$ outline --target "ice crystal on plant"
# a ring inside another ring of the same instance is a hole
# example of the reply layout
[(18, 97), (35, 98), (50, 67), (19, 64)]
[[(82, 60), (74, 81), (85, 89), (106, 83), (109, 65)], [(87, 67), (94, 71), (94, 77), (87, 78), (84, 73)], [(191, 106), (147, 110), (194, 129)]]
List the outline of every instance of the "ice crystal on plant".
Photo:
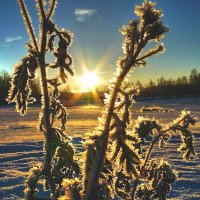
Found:
[[(134, 121), (132, 114), (134, 107), (134, 98), (140, 91), (129, 83), (130, 72), (135, 68), (146, 65), (147, 59), (164, 52), (164, 46), (161, 40), (170, 29), (161, 21), (162, 11), (155, 8), (156, 4), (146, 0), (135, 8), (136, 19), (123, 26), (120, 30), (124, 38), (122, 46), (123, 56), (118, 59), (116, 72), (110, 83), (108, 94), (105, 94), (104, 107), (97, 128), (84, 138), (84, 151), (81, 155), (81, 160), (77, 161), (75, 147), (71, 144), (71, 140), (64, 131), (67, 118), (67, 111), (60, 101), (59, 87), (68, 80), (68, 74), (73, 75), (72, 59), (68, 52), (72, 39), (72, 34), (68, 31), (60, 28), (51, 20), (58, 0), (35, 0), (39, 19), (39, 38), (37, 39), (32, 25), (31, 18), (26, 7), (24, 0), (17, 0), (30, 40), (27, 44), (28, 53), (16, 66), (11, 83), (11, 87), (8, 98), (9, 102), (16, 102), (16, 107), (24, 115), (26, 111), (28, 103), (32, 101), (30, 94), (29, 80), (34, 79), (36, 70), (39, 69), (41, 74), (42, 108), (40, 115), (40, 130), (44, 135), (44, 163), (31, 169), (26, 184), (25, 194), (27, 199), (37, 199), (37, 185), (40, 178), (44, 179), (44, 190), (50, 190), (52, 199), (81, 200), (94, 200), (98, 199), (109, 200), (114, 199), (117, 195), (118, 199), (141, 199), (145, 200), (158, 199), (165, 200), (176, 178), (176, 174), (171, 168), (170, 164), (166, 162), (152, 159), (154, 147), (158, 144), (161, 148), (169, 142), (173, 133), (180, 133), (182, 142), (178, 150), (182, 152), (184, 159), (189, 160), (191, 156), (195, 156), (194, 139), (190, 126), (195, 124), (196, 118), (188, 111), (182, 111), (181, 115), (170, 124), (161, 124), (158, 120), (140, 117)], [(59, 75), (51, 79), (47, 77), (47, 68), (59, 70)], [(44, 57), (48, 51), (56, 58), (53, 62), (47, 63)], [(61, 127), (54, 126), (56, 119), (60, 121)], [(153, 43), (150, 49), (148, 43)]]
[[(100, 184), (102, 174), (106, 161), (109, 161), (112, 166), (112, 170), (113, 175), (109, 175), (109, 184), (107, 181), (107, 189), (112, 184), (117, 183), (116, 187), (111, 187), (119, 198), (124, 199), (134, 199), (136, 194), (140, 194), (140, 199), (150, 199), (151, 193), (146, 185), (139, 185), (143, 188), (138, 187), (142, 177), (147, 179), (147, 166), (150, 159), (153, 148), (158, 142), (161, 149), (170, 139), (172, 132), (177, 130), (183, 128), (181, 132), (184, 137), (183, 141), (188, 143), (180, 148), (181, 152), (186, 150), (187, 158), (189, 154), (193, 154), (193, 144), (189, 133), (191, 133), (188, 128), (187, 123), (193, 124), (185, 119), (178, 119), (171, 124), (167, 125), (161, 124), (157, 119), (140, 118), (134, 122), (132, 115), (132, 110), (134, 103), (133, 97), (138, 94), (138, 89), (129, 87), (128, 80), (130, 73), (134, 68), (146, 65), (146, 59), (164, 52), (164, 45), (160, 41), (169, 30), (167, 26), (163, 24), (161, 19), (162, 15), (162, 11), (155, 8), (156, 4), (146, 0), (141, 6), (136, 6), (135, 12), (139, 19), (131, 21), (126, 25), (122, 26), (121, 30), (124, 40), (122, 47), (124, 55), (117, 62), (117, 71), (110, 82), (109, 93), (105, 95), (104, 106), (102, 116), (99, 121), (99, 125), (95, 131), (90, 134), (86, 139), (85, 146), (86, 150), (84, 154), (85, 156), (83, 176), (83, 195), (86, 200), (96, 199), (95, 195)], [(170, 188), (163, 180), (154, 190), (154, 195), (159, 198), (166, 198)], [(166, 168), (166, 171), (172, 174), (169, 165), (163, 164), (162, 168)], [(153, 42), (155, 45), (151, 48), (146, 50), (147, 45)], [(145, 148), (147, 144), (147, 138), (150, 142), (149, 147)], [(166, 174), (164, 169), (162, 175)], [(163, 194), (159, 193), (163, 190)], [(155, 172), (156, 169), (151, 169)], [(174, 180), (169, 183), (172, 184)]]
[[(66, 109), (59, 100), (59, 86), (66, 82), (68, 77), (67, 73), (73, 75), (74, 73), (72, 66), (72, 59), (68, 52), (68, 48), (71, 44), (72, 38), (72, 34), (67, 30), (58, 28), (52, 19), (57, 2), (57, 0), (52, 0), (46, 1), (40, 0), (36, 0), (36, 6), (39, 22), (39, 36), (37, 39), (29, 13), (24, 0), (18, 0), (18, 2), (23, 20), (29, 37), (29, 41), (26, 45), (28, 51), (27, 55), (22, 58), (20, 62), (16, 64), (14, 73), (11, 82), (11, 86), (8, 97), (9, 102), (15, 102), (17, 110), (22, 114), (26, 114), (28, 103), (32, 103), (34, 100), (31, 96), (30, 80), (35, 78), (36, 70), (39, 69), (41, 78), (42, 106), (42, 111), (39, 116), (40, 123), (39, 130), (43, 133), (45, 138), (44, 145), (44, 163), (39, 167), (34, 167), (30, 170), (30, 174), (26, 182), (26, 187), (25, 191), (26, 199), (37, 199), (37, 187), (39, 179), (44, 179), (44, 189), (51, 191), (51, 196), (55, 199), (60, 196), (63, 190), (61, 184), (64, 178), (74, 178), (79, 176), (80, 170), (78, 165), (74, 159), (74, 148), (70, 141), (71, 139), (64, 132), (67, 119), (67, 113)], [(60, 74), (52, 79), (48, 78), (47, 73), (48, 68), (58, 69)], [(45, 56), (48, 51), (55, 57), (55, 61), (51, 63), (46, 63)], [(61, 124), (60, 128), (55, 126), (55, 120), (60, 120)]]

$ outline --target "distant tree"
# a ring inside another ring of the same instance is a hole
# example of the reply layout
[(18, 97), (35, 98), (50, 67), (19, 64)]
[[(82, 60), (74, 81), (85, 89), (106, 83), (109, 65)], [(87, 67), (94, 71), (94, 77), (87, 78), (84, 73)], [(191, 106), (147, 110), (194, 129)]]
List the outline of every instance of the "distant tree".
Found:
[(6, 99), (8, 95), (8, 91), (10, 87), (11, 76), (10, 75), (7, 71), (1, 71), (0, 74), (0, 104), (4, 104), (6, 103)]
[(190, 83), (194, 85), (197, 84), (199, 79), (200, 75), (196, 69), (192, 69), (189, 79)]
[(186, 76), (182, 76), (181, 80), (181, 84), (186, 85), (188, 85), (188, 78)]
[(156, 82), (155, 84), (152, 80), (150, 80), (147, 86), (148, 87), (155, 87), (156, 86)]
[(199, 90), (200, 86), (200, 73), (197, 73), (199, 72), (195, 69), (194, 68), (191, 72), (189, 79), (190, 84), (191, 88), (191, 91), (193, 95), (197, 95), (198, 94), (199, 96), (200, 92), (200, 88)]
[(166, 80), (163, 76), (162, 77), (157, 79), (157, 85), (160, 86), (165, 86), (167, 81)]

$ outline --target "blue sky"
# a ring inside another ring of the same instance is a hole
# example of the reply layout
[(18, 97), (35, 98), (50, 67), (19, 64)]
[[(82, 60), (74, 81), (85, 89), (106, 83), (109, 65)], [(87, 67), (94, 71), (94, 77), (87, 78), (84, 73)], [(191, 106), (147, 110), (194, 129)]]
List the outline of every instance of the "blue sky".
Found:
[[(141, 0), (57, 0), (59, 2), (54, 19), (60, 27), (64, 27), (74, 33), (74, 41), (70, 51), (74, 60), (74, 66), (77, 75), (83, 74), (83, 67), (87, 67), (90, 71), (98, 70), (98, 75), (107, 83), (115, 70), (116, 60), (122, 53), (121, 49), (122, 37), (118, 30), (122, 25), (135, 18), (133, 11), (135, 4), (141, 3)], [(171, 77), (173, 78), (184, 75), (189, 75), (191, 69), (195, 68), (200, 71), (200, 12), (200, 0), (157, 0), (158, 8), (162, 8), (164, 12), (163, 20), (169, 27), (171, 31), (163, 41), (167, 50), (164, 54), (149, 60), (147, 67), (135, 71), (133, 75), (133, 80), (140, 80), (143, 82), (147, 82), (151, 79), (155, 80), (159, 77), (163, 75), (167, 78)], [(1, 29), (0, 36), (0, 71), (4, 69), (12, 73), (13, 66), (26, 52), (24, 45), (28, 40), (16, 0), (1, 0), (0, 25)], [(35, 9), (34, 0), (26, 0), (30, 12), (33, 17), (33, 23), (37, 27), (37, 17)]]

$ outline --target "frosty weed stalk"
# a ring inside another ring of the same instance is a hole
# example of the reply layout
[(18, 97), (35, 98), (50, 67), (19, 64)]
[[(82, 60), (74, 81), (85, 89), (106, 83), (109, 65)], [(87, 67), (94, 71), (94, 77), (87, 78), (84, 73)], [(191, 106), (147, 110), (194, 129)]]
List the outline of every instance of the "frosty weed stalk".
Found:
[[(124, 37), (123, 48), (124, 56), (118, 60), (117, 72), (111, 82), (109, 93), (106, 96), (103, 114), (95, 131), (90, 134), (86, 140), (85, 147), (86, 148), (85, 155), (83, 177), (83, 195), (85, 200), (100, 199), (113, 199), (115, 195), (122, 199), (156, 199), (165, 199), (172, 184), (176, 178), (175, 173), (171, 170), (170, 165), (162, 161), (158, 162), (153, 160), (149, 163), (151, 153), (155, 144), (159, 142), (161, 148), (169, 138), (172, 132), (180, 132), (182, 140), (182, 144), (179, 150), (184, 152), (183, 157), (188, 160), (191, 154), (195, 155), (192, 133), (188, 129), (189, 125), (195, 123), (195, 119), (191, 116), (189, 112), (183, 111), (180, 117), (172, 123), (168, 125), (162, 125), (157, 121), (153, 119), (140, 118), (134, 123), (131, 117), (131, 109), (134, 103), (133, 96), (137, 94), (137, 88), (132, 88), (128, 82), (127, 77), (132, 70), (138, 67), (146, 65), (146, 59), (164, 52), (164, 47), (161, 41), (168, 29), (161, 20), (162, 12), (154, 8), (156, 4), (149, 1), (144, 1), (141, 6), (135, 6), (135, 13), (139, 18), (129, 22), (128, 25), (122, 27), (121, 32)], [(144, 149), (146, 139), (151, 136), (152, 140), (147, 151)], [(157, 44), (152, 48), (148, 49), (147, 46), (150, 43)]]
[[(28, 50), (27, 55), (22, 58), (20, 62), (15, 65), (15, 71), (13, 75), (11, 83), (12, 85), (9, 92), (8, 101), (11, 102), (16, 102), (16, 108), (22, 115), (26, 114), (28, 104), (34, 102), (34, 99), (30, 97), (31, 93), (31, 89), (29, 86), (29, 80), (34, 79), (37, 69), (40, 69), (42, 101), (42, 111), (40, 114), (40, 129), (44, 134), (45, 138), (44, 145), (44, 164), (42, 165), (35, 166), (30, 170), (30, 174), (26, 183), (26, 187), (25, 191), (26, 199), (36, 199), (37, 186), (39, 178), (45, 178), (45, 188), (51, 190), (51, 195), (53, 199), (57, 199), (60, 194), (59, 193), (63, 177), (75, 177), (79, 170), (78, 165), (73, 161), (74, 151), (69, 139), (64, 133), (65, 125), (67, 117), (67, 113), (65, 107), (59, 102), (59, 91), (58, 87), (67, 80), (67, 72), (72, 75), (74, 74), (72, 67), (71, 69), (72, 60), (68, 52), (68, 48), (71, 43), (71, 38), (72, 34), (64, 29), (59, 29), (52, 19), (57, 1), (55, 0), (49, 0), (47, 10), (45, 7), (46, 2), (42, 0), (36, 0), (36, 5), (39, 21), (39, 36), (37, 40), (29, 13), (24, 0), (18, 0), (18, 2), (25, 26), (29, 37), (29, 41), (26, 46)], [(48, 79), (47, 74), (47, 69), (50, 68), (59, 70), (59, 75), (52, 79)], [(55, 57), (55, 61), (51, 63), (46, 63), (45, 56), (48, 51)], [(61, 121), (61, 128), (54, 127), (54, 122), (56, 119)], [(72, 166), (76, 168), (75, 172), (71, 170)], [(51, 90), (48, 89), (48, 86), (52, 86)]]
[[(129, 22), (128, 25), (122, 27), (121, 32), (124, 37), (123, 48), (123, 57), (118, 60), (117, 67), (117, 71), (111, 82), (109, 89), (109, 94), (106, 94), (105, 103), (98, 127), (85, 138), (85, 151), (81, 154), (82, 160), (78, 163), (75, 161), (74, 148), (64, 131), (67, 116), (65, 107), (59, 101), (59, 87), (67, 78), (67, 72), (73, 75), (73, 71), (71, 67), (72, 60), (67, 51), (71, 41), (71, 34), (67, 31), (63, 29), (59, 29), (52, 20), (52, 16), (55, 10), (56, 0), (49, 0), (47, 10), (44, 6), (44, 1), (40, 0), (36, 0), (36, 5), (40, 23), (38, 41), (36, 38), (29, 14), (25, 4), (24, 0), (18, 0), (23, 18), (30, 40), (27, 44), (28, 53), (15, 67), (15, 71), (12, 80), (12, 85), (8, 98), (9, 102), (16, 102), (16, 108), (22, 114), (26, 113), (28, 103), (35, 101), (30, 97), (31, 93), (29, 85), (29, 80), (34, 78), (37, 68), (40, 68), (42, 97), (42, 112), (40, 115), (40, 130), (45, 134), (44, 163), (32, 168), (26, 184), (25, 194), (27, 199), (37, 199), (37, 186), (40, 178), (45, 180), (44, 189), (51, 191), (51, 199), (75, 200), (111, 200), (115, 198), (122, 199), (141, 199), (146, 200), (157, 199), (164, 200), (169, 192), (172, 185), (176, 179), (176, 174), (168, 163), (151, 157), (152, 151), (158, 142), (161, 149), (171, 137), (173, 132), (180, 133), (182, 141), (179, 150), (182, 154), (185, 160), (189, 160), (191, 155), (195, 156), (193, 135), (189, 128), (190, 125), (195, 125), (196, 119), (187, 111), (182, 111), (181, 115), (170, 124), (161, 124), (158, 120), (140, 117), (135, 122), (131, 115), (134, 102), (133, 97), (138, 94), (138, 89), (131, 86), (128, 81), (128, 77), (131, 71), (138, 67), (146, 65), (146, 59), (164, 52), (164, 47), (161, 40), (169, 30), (161, 20), (162, 12), (154, 7), (156, 4), (146, 0), (140, 6), (136, 6), (135, 11), (138, 19)], [(49, 68), (58, 69), (60, 73), (55, 79), (47, 79), (46, 70)], [(49, 51), (55, 58), (55, 62), (50, 63), (46, 63), (44, 55)], [(61, 120), (61, 128), (54, 127), (54, 122), (57, 118)], [(152, 43), (153, 48), (148, 49), (149, 43)], [(48, 86), (49, 84), (53, 89), (49, 91)]]

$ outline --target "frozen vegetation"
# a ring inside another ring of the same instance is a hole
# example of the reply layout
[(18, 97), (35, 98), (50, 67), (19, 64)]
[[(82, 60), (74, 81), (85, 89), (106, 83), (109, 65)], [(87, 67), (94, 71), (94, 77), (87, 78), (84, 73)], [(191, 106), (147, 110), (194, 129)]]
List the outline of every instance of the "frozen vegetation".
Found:
[[(109, 200), (118, 199), (165, 200), (169, 194), (173, 198), (189, 198), (186, 193), (190, 192), (189, 196), (196, 195), (191, 198), (198, 198), (198, 164), (197, 160), (190, 161), (196, 154), (194, 143), (194, 136), (199, 137), (191, 128), (197, 123), (197, 106), (189, 108), (192, 112), (182, 109), (191, 102), (183, 104), (180, 112), (178, 103), (176, 108), (179, 112), (168, 113), (155, 115), (146, 114), (137, 117), (139, 108), (135, 108), (134, 96), (138, 95), (140, 89), (131, 85), (129, 81), (130, 73), (135, 69), (146, 65), (147, 59), (163, 53), (165, 49), (162, 40), (169, 29), (162, 21), (163, 11), (155, 9), (156, 3), (146, 0), (140, 5), (136, 5), (134, 11), (136, 19), (129, 21), (127, 25), (123, 25), (120, 31), (124, 39), (122, 44), (123, 54), (117, 61), (116, 71), (110, 83), (109, 90), (105, 96), (103, 108), (94, 106), (76, 107), (69, 109), (72, 121), (66, 124), (68, 116), (67, 111), (60, 100), (60, 88), (68, 79), (68, 75), (74, 75), (72, 58), (68, 51), (72, 41), (72, 33), (58, 26), (52, 19), (56, 6), (57, 0), (50, 0), (46, 7), (43, 0), (36, 0), (36, 8), (38, 13), (39, 27), (39, 34), (35, 33), (31, 18), (24, 0), (18, 0), (23, 20), (30, 40), (26, 45), (27, 53), (15, 66), (11, 81), (11, 87), (7, 98), (8, 102), (16, 104), (16, 109), (21, 115), (25, 115), (30, 103), (34, 103), (35, 99), (31, 95), (31, 88), (30, 81), (35, 79), (37, 70), (39, 70), (41, 86), (41, 109), (36, 108), (32, 109), (32, 114), (39, 113), (39, 132), (45, 136), (41, 137), (36, 133), (37, 119), (29, 117), (27, 122), (14, 115), (12, 110), (2, 109), (3, 120), (7, 118), (2, 126), (2, 161), (2, 190), (2, 196), (16, 199), (23, 191), (27, 200), (34, 200), (43, 197), (54, 200)], [(49, 78), (47, 73), (49, 69), (56, 70), (57, 76)], [(49, 53), (56, 59), (48, 64), (45, 56)], [(26, 176), (24, 191), (21, 183)], [(97, 117), (101, 109), (102, 111), (97, 123)], [(174, 169), (179, 171), (179, 182), (177, 174)], [(171, 192), (172, 185), (176, 188)], [(93, 128), (93, 121), (97, 128)], [(175, 153), (178, 147), (179, 154)], [(5, 194), (10, 191), (11, 195)], [(16, 196), (12, 196), (16, 191)], [(72, 141), (70, 136), (74, 137)], [(80, 143), (81, 139), (85, 141)]]

